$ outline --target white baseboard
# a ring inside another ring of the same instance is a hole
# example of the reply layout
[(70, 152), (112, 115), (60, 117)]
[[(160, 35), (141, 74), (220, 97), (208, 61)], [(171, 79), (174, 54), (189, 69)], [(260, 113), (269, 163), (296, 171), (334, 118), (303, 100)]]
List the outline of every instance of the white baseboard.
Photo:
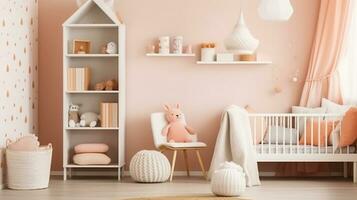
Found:
[[(72, 174), (74, 176), (99, 176), (110, 177), (114, 176), (114, 177), (118, 175), (116, 171), (73, 171)], [(343, 176), (343, 172), (319, 172), (321, 173), (316, 173), (311, 176), (312, 177), (339, 177)], [(259, 172), (259, 176), (262, 177), (276, 177), (276, 172)], [(202, 172), (200, 171), (190, 171), (190, 175), (194, 177), (197, 177), (202, 176)], [(186, 176), (186, 171), (175, 171), (173, 176)], [(51, 171), (51, 175), (54, 176), (63, 176), (63, 171)], [(124, 171), (123, 175), (126, 176), (130, 176), (130, 175), (129, 171)]]

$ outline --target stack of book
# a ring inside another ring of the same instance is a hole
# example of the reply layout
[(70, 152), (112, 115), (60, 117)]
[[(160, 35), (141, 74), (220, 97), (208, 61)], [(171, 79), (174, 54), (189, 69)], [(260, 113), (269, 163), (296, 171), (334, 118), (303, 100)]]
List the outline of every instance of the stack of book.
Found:
[(80, 68), (68, 68), (67, 79), (67, 86), (69, 91), (78, 91), (87, 90), (89, 89), (90, 81), (90, 69), (87, 67), (82, 67)]
[(100, 106), (100, 111), (101, 127), (118, 127), (118, 103), (112, 103), (102, 102)]

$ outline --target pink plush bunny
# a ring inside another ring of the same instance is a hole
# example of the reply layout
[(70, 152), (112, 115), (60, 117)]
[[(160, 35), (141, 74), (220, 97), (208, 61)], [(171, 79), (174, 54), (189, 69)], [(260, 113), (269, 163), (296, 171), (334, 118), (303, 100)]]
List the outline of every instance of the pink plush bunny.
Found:
[(165, 104), (164, 108), (166, 112), (166, 120), (168, 121), (168, 125), (167, 126), (163, 128), (162, 133), (163, 136), (167, 136), (168, 143), (169, 142), (191, 142), (193, 141), (195, 136), (192, 128), (188, 127), (185, 120), (184, 115), (180, 109), (179, 110), (180, 107), (178, 103), (174, 109), (170, 106)]

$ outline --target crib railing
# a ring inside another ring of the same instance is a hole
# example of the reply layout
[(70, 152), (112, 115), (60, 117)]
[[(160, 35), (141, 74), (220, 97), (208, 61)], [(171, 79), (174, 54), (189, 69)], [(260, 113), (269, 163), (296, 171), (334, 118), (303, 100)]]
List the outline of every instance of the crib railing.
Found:
[[(249, 114), (251, 125), (252, 136), (258, 154), (350, 154), (350, 147), (344, 148), (336, 146), (336, 144), (331, 144), (329, 137), (340, 137), (342, 133), (341, 126), (343, 122), (343, 115), (331, 114), (292, 114), (288, 113), (286, 114)], [(255, 138), (262, 138), (258, 140)]]

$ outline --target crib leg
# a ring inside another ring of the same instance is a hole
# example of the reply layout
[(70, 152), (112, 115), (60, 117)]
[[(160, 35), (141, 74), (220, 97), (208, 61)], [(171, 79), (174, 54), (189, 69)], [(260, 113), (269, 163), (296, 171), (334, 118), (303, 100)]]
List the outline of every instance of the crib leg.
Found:
[(348, 164), (349, 163), (345, 162), (343, 164), (343, 174), (344, 178), (348, 178)]
[(354, 162), (353, 165), (353, 181), (356, 185), (357, 183), (357, 162)]

